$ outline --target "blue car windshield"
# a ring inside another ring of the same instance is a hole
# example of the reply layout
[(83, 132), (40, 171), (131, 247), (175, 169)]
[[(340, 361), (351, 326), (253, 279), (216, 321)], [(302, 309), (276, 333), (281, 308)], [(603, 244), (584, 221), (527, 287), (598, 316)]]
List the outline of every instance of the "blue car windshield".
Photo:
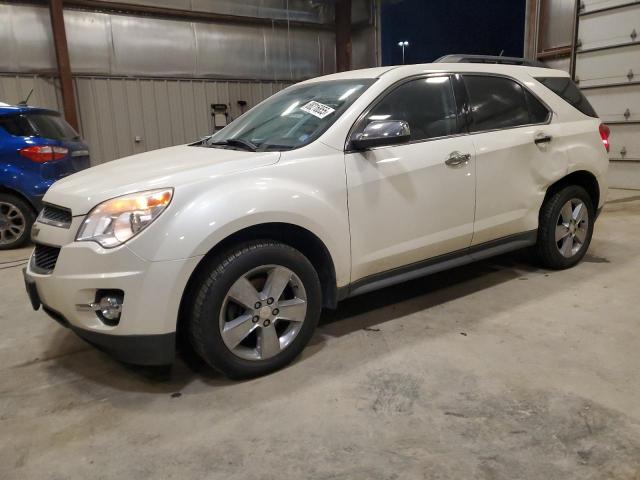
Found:
[(301, 147), (313, 141), (331, 126), (344, 112), (375, 80), (371, 79), (350, 79), (344, 80), (322, 81), (290, 87), (269, 98), (237, 119), (205, 141), (203, 146), (226, 146), (230, 148), (241, 148), (253, 151), (278, 150), (289, 150)]

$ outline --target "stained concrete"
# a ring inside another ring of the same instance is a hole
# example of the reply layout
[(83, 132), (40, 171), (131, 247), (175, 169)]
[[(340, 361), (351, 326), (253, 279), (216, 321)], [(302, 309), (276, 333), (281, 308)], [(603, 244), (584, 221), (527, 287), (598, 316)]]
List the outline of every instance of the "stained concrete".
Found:
[(245, 382), (230, 382), (209, 371), (194, 372), (180, 360), (170, 373), (123, 366), (90, 347), (40, 312), (32, 312), (22, 289), (20, 270), (7, 261), (26, 258), (29, 249), (0, 253), (0, 479), (118, 478), (331, 479), (597, 479), (640, 480), (640, 306), (640, 193), (614, 190), (597, 227), (591, 250), (583, 263), (569, 271), (553, 272), (530, 267), (523, 253), (505, 256), (345, 301), (336, 312), (326, 312), (313, 343), (293, 366), (267, 377)]

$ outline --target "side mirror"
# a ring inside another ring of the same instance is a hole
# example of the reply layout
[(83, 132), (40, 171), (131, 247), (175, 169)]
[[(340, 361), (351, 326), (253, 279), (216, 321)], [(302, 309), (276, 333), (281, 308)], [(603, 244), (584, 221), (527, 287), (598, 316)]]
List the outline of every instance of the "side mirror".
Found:
[(411, 138), (409, 125), (406, 121), (394, 120), (380, 120), (373, 121), (366, 126), (363, 132), (356, 134), (351, 140), (351, 146), (357, 150), (364, 150), (375, 147), (399, 144), (408, 142)]

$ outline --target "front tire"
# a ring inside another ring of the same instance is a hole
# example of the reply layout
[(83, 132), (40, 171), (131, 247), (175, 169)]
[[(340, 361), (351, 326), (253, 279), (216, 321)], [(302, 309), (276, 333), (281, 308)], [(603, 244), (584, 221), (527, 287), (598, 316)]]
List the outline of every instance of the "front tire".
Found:
[(321, 311), (321, 288), (317, 273), (307, 258), (298, 251), (282, 243), (265, 240), (249, 242), (235, 248), (224, 255), (213, 259), (197, 274), (188, 301), (192, 305), (188, 314), (188, 337), (196, 353), (210, 366), (231, 378), (249, 378), (267, 374), (283, 367), (290, 363), (299, 355), (310, 340), (315, 330)]
[(35, 220), (35, 215), (30, 205), (20, 198), (16, 196), (9, 194), (0, 193), (0, 250), (14, 249), (22, 246), (29, 240), (31, 228)]
[(581, 186), (571, 185), (549, 196), (544, 203), (540, 211), (538, 237), (534, 252), (540, 264), (548, 268), (557, 269), (564, 269), (572, 267), (581, 261), (588, 249), (592, 237), (595, 218), (595, 212), (590, 195)]

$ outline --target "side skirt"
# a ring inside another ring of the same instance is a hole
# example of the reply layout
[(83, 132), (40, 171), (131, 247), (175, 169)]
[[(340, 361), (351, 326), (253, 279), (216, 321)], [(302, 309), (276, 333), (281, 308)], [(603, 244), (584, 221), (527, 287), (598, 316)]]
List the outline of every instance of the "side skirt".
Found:
[(365, 277), (354, 282), (338, 290), (338, 298), (341, 300), (359, 295), (421, 277), (460, 266), (534, 245), (537, 240), (537, 229), (527, 232), (513, 235), (422, 261)]

